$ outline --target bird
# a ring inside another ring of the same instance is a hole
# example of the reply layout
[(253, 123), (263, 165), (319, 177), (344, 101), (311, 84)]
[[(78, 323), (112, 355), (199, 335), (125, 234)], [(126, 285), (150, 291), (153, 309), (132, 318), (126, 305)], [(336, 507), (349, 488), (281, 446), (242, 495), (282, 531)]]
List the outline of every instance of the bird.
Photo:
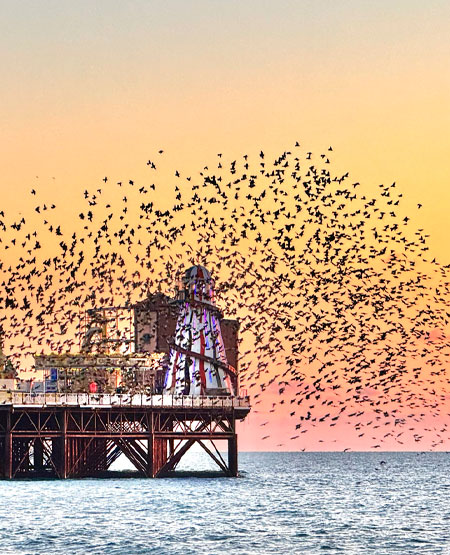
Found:
[[(291, 423), (286, 441), (308, 438), (314, 430), (352, 428), (356, 443), (375, 449), (405, 441), (438, 443), (447, 430), (422, 431), (428, 413), (444, 416), (447, 387), (444, 370), (448, 361), (447, 339), (433, 334), (449, 325), (449, 268), (428, 254), (428, 237), (424, 230), (414, 230), (414, 216), (405, 216), (402, 196), (395, 184), (381, 186), (374, 194), (363, 182), (350, 182), (349, 172), (333, 173), (333, 162), (325, 155), (316, 157), (327, 169), (314, 165), (312, 152), (291, 154), (288, 147), (272, 159), (259, 148), (256, 155), (241, 155), (215, 175), (210, 163), (200, 164), (198, 173), (185, 178), (183, 169), (173, 171), (178, 186), (159, 188), (155, 195), (156, 183), (135, 185), (133, 178), (117, 182), (124, 194), (120, 195), (97, 186), (79, 190), (79, 203), (64, 207), (64, 214), (48, 203), (30, 207), (26, 217), (0, 212), (2, 289), (0, 320), (17, 364), (39, 347), (61, 352), (75, 345), (66, 322), (76, 322), (80, 309), (104, 301), (129, 303), (159, 286), (169, 295), (178, 262), (184, 268), (199, 261), (215, 270), (218, 295), (229, 319), (239, 317), (241, 344), (247, 346), (240, 360), (240, 382), (247, 387), (253, 404), (265, 414), (261, 431), (277, 413)], [(147, 164), (158, 175), (157, 168), (149, 159)], [(51, 256), (46, 246), (55, 244)]]

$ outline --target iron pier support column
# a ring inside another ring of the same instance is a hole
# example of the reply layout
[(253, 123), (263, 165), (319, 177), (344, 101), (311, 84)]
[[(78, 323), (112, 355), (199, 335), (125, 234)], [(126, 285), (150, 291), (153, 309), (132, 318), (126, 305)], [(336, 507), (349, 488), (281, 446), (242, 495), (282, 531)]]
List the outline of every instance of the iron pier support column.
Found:
[(59, 415), (61, 432), (60, 447), (58, 455), (59, 462), (58, 470), (60, 477), (64, 479), (67, 478), (68, 472), (68, 452), (67, 429), (67, 412), (65, 408), (61, 408)]
[(154, 438), (153, 434), (150, 433), (148, 437), (147, 446), (147, 465), (146, 476), (150, 478), (154, 477), (153, 474), (153, 444)]
[(155, 424), (154, 411), (147, 415), (148, 442), (147, 455), (147, 477), (154, 478), (154, 432)]
[(230, 476), (237, 477), (238, 475), (238, 446), (236, 430), (236, 423), (234, 413), (230, 420), (231, 428), (233, 436), (228, 441), (228, 467)]
[(34, 467), (35, 471), (39, 471), (38, 472), (43, 470), (43, 445), (42, 440), (41, 438), (37, 438), (34, 443)]
[(8, 411), (6, 417), (5, 445), (4, 458), (4, 467), (5, 477), (8, 479), (12, 479), (13, 473), (13, 439), (12, 435), (11, 426), (12, 407)]

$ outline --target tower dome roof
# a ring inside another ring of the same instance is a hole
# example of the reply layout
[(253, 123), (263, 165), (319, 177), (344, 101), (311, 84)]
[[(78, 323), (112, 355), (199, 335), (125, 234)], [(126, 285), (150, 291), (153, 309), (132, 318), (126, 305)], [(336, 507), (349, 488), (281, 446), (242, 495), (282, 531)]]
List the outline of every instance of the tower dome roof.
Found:
[(183, 280), (187, 285), (191, 282), (197, 281), (202, 280), (200, 281), (210, 282), (212, 279), (210, 272), (202, 265), (194, 265), (185, 271)]
[(182, 298), (186, 300), (187, 299), (199, 301), (210, 304), (214, 304), (214, 282), (209, 271), (203, 266), (199, 265), (195, 265), (185, 271), (182, 280), (182, 288), (179, 290), (182, 291)]

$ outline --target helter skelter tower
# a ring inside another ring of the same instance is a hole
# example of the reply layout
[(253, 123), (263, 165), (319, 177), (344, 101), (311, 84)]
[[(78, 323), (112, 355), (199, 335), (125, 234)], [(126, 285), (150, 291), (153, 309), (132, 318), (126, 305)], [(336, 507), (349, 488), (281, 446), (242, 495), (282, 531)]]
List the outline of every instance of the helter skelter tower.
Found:
[(226, 395), (235, 395), (235, 370), (228, 364), (221, 332), (220, 323), (222, 314), (215, 304), (214, 295), (214, 282), (208, 270), (202, 266), (196, 265), (185, 271), (176, 297), (180, 305), (179, 313), (174, 340), (171, 346), (169, 368), (166, 376), (165, 391), (179, 395), (207, 396)]

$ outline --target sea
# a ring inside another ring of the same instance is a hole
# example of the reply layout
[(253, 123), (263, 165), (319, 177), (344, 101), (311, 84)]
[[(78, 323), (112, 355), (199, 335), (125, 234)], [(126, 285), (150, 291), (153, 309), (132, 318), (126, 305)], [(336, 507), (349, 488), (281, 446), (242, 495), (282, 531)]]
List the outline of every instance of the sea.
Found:
[(290, 452), (286, 453), (240, 453), (240, 478), (216, 477), (202, 453), (191, 453), (177, 477), (153, 480), (140, 478), (127, 471), (127, 463), (118, 459), (112, 479), (0, 481), (0, 554), (108, 554), (112, 555), (165, 554), (199, 555), (204, 554), (401, 554), (450, 554), (450, 453), (326, 453)]

